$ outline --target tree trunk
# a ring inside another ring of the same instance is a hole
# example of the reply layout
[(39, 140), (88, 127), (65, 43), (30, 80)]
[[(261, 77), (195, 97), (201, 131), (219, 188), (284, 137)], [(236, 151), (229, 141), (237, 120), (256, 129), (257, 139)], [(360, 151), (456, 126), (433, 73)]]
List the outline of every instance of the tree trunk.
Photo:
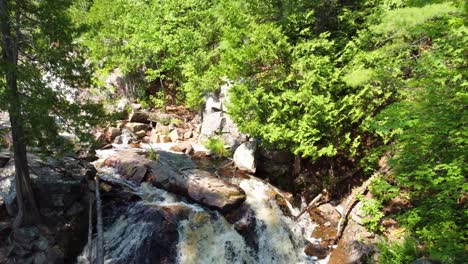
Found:
[(93, 223), (92, 213), (93, 209), (93, 201), (91, 193), (89, 193), (89, 217), (88, 236), (88, 259), (89, 263), (92, 263), (92, 255), (93, 243), (92, 239)]
[(102, 215), (101, 202), (99, 188), (99, 176), (95, 176), (95, 183), (96, 205), (97, 225), (96, 258), (96, 264), (104, 264), (104, 249), (103, 230), (103, 224)]
[[(20, 95), (18, 89), (17, 74), (18, 70), (17, 57), (18, 50), (17, 49), (17, 33), (13, 39), (12, 27), (9, 22), (12, 21), (11, 10), (8, 10), (7, 0), (0, 0), (0, 29), (2, 41), (2, 50), (3, 64), (5, 65), (6, 81), (6, 90), (9, 102), (8, 109), (10, 118), (13, 142), (14, 157), (16, 174), (16, 191), (18, 207), (19, 211), (13, 225), (16, 229), (22, 225), (30, 225), (40, 222), (40, 216), (31, 185), (24, 134)], [(16, 17), (18, 22), (19, 14), (17, 10)]]

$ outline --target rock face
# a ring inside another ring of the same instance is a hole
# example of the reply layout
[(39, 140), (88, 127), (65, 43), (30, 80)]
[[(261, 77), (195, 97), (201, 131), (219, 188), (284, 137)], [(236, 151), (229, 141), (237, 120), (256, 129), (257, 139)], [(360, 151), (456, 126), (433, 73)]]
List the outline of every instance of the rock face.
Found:
[(144, 180), (150, 181), (154, 185), (165, 190), (186, 196), (188, 198), (208, 207), (224, 212), (231, 210), (239, 206), (246, 198), (243, 190), (237, 186), (229, 183), (215, 176), (211, 173), (203, 170), (194, 169), (194, 165), (191, 160), (182, 155), (162, 151), (158, 151), (159, 157), (157, 161), (152, 161), (142, 156), (130, 151), (122, 151), (109, 158), (104, 161), (104, 165), (117, 168), (124, 178), (140, 183)]
[(234, 162), (237, 167), (241, 170), (251, 173), (255, 173), (256, 169), (256, 161), (255, 157), (256, 147), (257, 146), (256, 142), (250, 141), (245, 143), (244, 143), (237, 148), (234, 154)]
[(240, 144), (246, 140), (246, 136), (240, 133), (236, 126), (228, 114), (226, 105), (229, 101), (228, 94), (231, 84), (226, 84), (221, 87), (221, 92), (217, 94), (212, 93), (205, 96), (205, 107), (203, 113), (203, 118), (200, 131), (202, 138), (208, 138), (214, 136), (218, 136), (222, 138), (225, 144), (229, 146), (234, 151)]
[(294, 157), (289, 150), (273, 150), (262, 148), (260, 148), (258, 152), (259, 152), (257, 165), (258, 167), (258, 171), (266, 176), (279, 180), (285, 179), (289, 179), (292, 171), (292, 166)]
[[(26, 227), (18, 229), (12, 234), (15, 244), (10, 257), (16, 259), (17, 263), (69, 263), (76, 256), (86, 240), (88, 197), (86, 179), (93, 177), (96, 172), (93, 166), (86, 162), (70, 157), (66, 157), (61, 160), (49, 159), (44, 161), (33, 155), (28, 155), (28, 159), (31, 170), (32, 185), (39, 208), (44, 221), (48, 226), (46, 230)], [(6, 165), (0, 171), (0, 180), (1, 184), (0, 197), (5, 200), (9, 215), (16, 216), (16, 195), (14, 183), (14, 176), (15, 172), (13, 159), (10, 159)]]

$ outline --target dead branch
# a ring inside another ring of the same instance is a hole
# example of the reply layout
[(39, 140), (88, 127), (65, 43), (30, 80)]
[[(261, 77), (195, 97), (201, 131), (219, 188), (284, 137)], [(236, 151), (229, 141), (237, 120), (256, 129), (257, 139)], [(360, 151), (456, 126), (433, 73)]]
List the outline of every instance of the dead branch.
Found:
[(301, 211), (298, 215), (294, 217), (294, 221), (296, 221), (306, 212), (307, 212), (316, 206), (317, 202), (322, 198), (323, 194), (321, 193), (320, 193), (309, 203), (305, 209)]
[(366, 192), (368, 187), (371, 183), (375, 177), (375, 175), (374, 175), (368, 179), (359, 187), (352, 193), (348, 199), (348, 202), (346, 207), (342, 214), (337, 227), (337, 232), (336, 237), (332, 239), (332, 243), (335, 244), (340, 240), (343, 234), (346, 222), (350, 213), (354, 207), (358, 199), (357, 197), (365, 193)]

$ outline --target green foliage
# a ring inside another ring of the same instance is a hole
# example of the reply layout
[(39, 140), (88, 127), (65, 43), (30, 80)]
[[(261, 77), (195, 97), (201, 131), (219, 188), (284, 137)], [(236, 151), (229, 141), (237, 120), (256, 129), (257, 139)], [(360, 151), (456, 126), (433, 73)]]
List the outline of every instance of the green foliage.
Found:
[(150, 148), (147, 154), (147, 158), (151, 160), (155, 161), (159, 160), (159, 155), (155, 149), (151, 147)]
[(418, 248), (418, 244), (416, 240), (410, 236), (406, 236), (403, 241), (390, 242), (386, 241), (381, 242), (376, 245), (379, 250), (380, 254), (379, 259), (379, 263), (384, 264), (400, 264), (411, 263), (418, 258), (422, 257), (422, 252)]
[[(16, 107), (20, 107), (25, 131), (25, 143), (30, 146), (38, 148), (46, 152), (57, 154), (67, 146), (67, 141), (58, 135), (62, 132), (68, 132), (76, 135), (83, 141), (89, 141), (91, 137), (89, 133), (90, 128), (101, 122), (106, 116), (101, 105), (86, 101), (68, 100), (68, 98), (76, 99), (75, 93), (80, 91), (76, 88), (87, 88), (90, 84), (92, 65), (86, 65), (82, 47), (75, 40), (82, 33), (82, 29), (72, 23), (73, 1), (69, 0), (61, 1), (46, 1), (26, 0), (24, 1), (6, 1), (9, 11), (9, 20), (17, 30), (18, 34), (11, 32), (13, 42), (17, 43), (18, 65), (12, 65), (6, 61), (4, 57), (0, 57), (0, 112)], [(5, 77), (7, 73), (7, 67), (15, 67), (21, 106), (11, 105), (13, 96), (6, 88)], [(3, 54), (3, 41), (0, 50)]]
[[(466, 147), (467, 123), (466, 56), (468, 43), (467, 30), (464, 24), (461, 10), (454, 11), (454, 5), (437, 11), (430, 7), (436, 18), (422, 20), (418, 23), (412, 23), (414, 28), (406, 28), (405, 36), (386, 44), (393, 50), (397, 48), (412, 54), (413, 59), (400, 63), (407, 66), (408, 77), (404, 80), (401, 91), (404, 99), (387, 107), (376, 119), (374, 125), (377, 132), (387, 141), (396, 140), (391, 146), (395, 154), (390, 163), (396, 176), (398, 185), (409, 193), (414, 207), (404, 215), (404, 221), (409, 228), (413, 229), (418, 237), (425, 245), (430, 255), (449, 263), (457, 263), (467, 258), (464, 246), (467, 242), (466, 220), (468, 212), (464, 203), (460, 203), (460, 198), (467, 194), (468, 186), (465, 177), (467, 172), (465, 165), (468, 151)], [(418, 15), (417, 9), (406, 10), (414, 16)]]
[(163, 108), (165, 105), (166, 107), (166, 99), (165, 101), (164, 95), (162, 91), (159, 91), (155, 96), (151, 95), (149, 96), (149, 100), (153, 108)]
[(393, 185), (392, 185), (387, 181), (381, 177), (376, 177), (369, 186), (369, 188), (374, 198), (383, 203), (387, 202), (396, 197), (399, 193), (399, 188)]
[[(90, 31), (80, 41), (88, 46), (91, 59), (105, 72), (118, 67), (126, 74), (144, 74), (145, 86), (156, 87), (160, 93), (146, 100), (150, 108), (171, 103), (164, 100), (174, 94), (194, 109), (200, 109), (205, 93), (217, 91), (220, 85), (227, 82), (233, 83), (230, 93), (229, 113), (241, 131), (279, 148), (288, 148), (296, 154), (316, 160), (338, 156), (357, 164), (368, 173), (372, 173), (380, 154), (389, 150), (394, 156), (389, 163), (392, 174), (391, 179), (377, 178), (370, 187), (374, 199), (366, 201), (363, 209), (368, 217), (367, 225), (372, 231), (380, 230), (381, 205), (396, 196), (401, 189), (410, 196), (413, 207), (402, 216), (403, 223), (412, 230), (431, 255), (448, 263), (455, 263), (463, 258), (467, 232), (464, 224), (468, 215), (465, 198), (468, 188), (466, 181), (467, 95), (466, 61), (468, 42), (464, 1), (387, 0), (383, 1), (319, 1), (289, 0), (203, 1), (199, 0), (167, 1), (97, 0), (74, 13)], [(215, 154), (225, 155), (224, 144), (218, 139), (208, 139), (207, 145)]]
[(212, 138), (208, 138), (204, 143), (205, 147), (214, 155), (218, 157), (226, 157), (230, 155), (229, 151), (225, 149), (224, 142), (221, 138), (215, 137), (210, 137)]
[(380, 223), (380, 221), (384, 215), (382, 211), (381, 210), (383, 207), (382, 202), (374, 198), (366, 199), (361, 198), (362, 205), (361, 210), (363, 217), (363, 223), (364, 225), (369, 231), (374, 232), (381, 232), (385, 229), (384, 228)]

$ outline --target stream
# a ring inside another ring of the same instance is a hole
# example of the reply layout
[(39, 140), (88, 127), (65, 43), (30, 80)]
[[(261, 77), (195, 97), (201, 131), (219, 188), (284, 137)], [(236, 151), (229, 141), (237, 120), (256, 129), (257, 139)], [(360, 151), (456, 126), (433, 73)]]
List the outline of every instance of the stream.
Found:
[[(163, 190), (145, 182), (138, 184), (124, 179), (114, 168), (100, 166), (103, 159), (129, 147), (125, 144), (115, 145), (113, 149), (98, 151), (99, 160), (95, 164), (102, 179), (117, 183), (122, 186), (127, 186), (127, 190), (141, 199), (121, 205), (111, 205), (104, 212), (105, 263), (111, 264), (136, 263), (140, 264), (151, 263), (205, 264), (218, 263), (286, 263), (327, 263), (329, 257), (319, 260), (315, 257), (305, 255), (304, 248), (307, 242), (319, 242), (310, 237), (315, 226), (308, 214), (304, 214), (296, 221), (286, 216), (276, 199), (276, 192), (272, 186), (253, 176), (242, 178), (233, 177), (229, 179), (230, 183), (238, 186), (246, 193), (246, 200), (234, 214), (238, 214), (236, 221), (229, 221), (230, 216), (211, 209), (189, 200), (183, 196)], [(171, 143), (157, 143), (159, 144), (143, 145), (133, 151), (146, 152), (151, 148), (162, 153), (169, 152)], [(76, 262), (80, 264), (89, 263), (87, 259), (88, 246), (87, 244)], [(188, 162), (194, 166), (189, 157), (183, 154), (178, 154), (186, 167)], [(301, 209), (289, 207), (289, 211), (294, 215), (298, 215)]]

